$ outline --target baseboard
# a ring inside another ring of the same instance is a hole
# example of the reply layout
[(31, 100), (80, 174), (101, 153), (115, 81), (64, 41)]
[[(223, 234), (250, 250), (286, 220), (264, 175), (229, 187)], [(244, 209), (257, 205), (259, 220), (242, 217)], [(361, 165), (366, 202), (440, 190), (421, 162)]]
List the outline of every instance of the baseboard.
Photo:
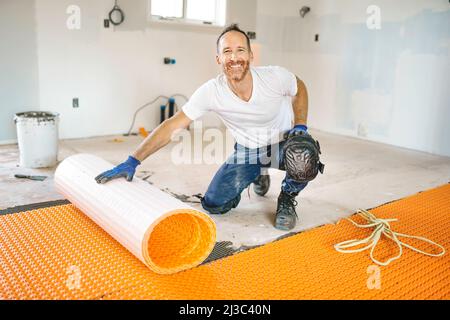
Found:
[(10, 140), (0, 140), (0, 145), (16, 144), (17, 144), (17, 139), (14, 139)]

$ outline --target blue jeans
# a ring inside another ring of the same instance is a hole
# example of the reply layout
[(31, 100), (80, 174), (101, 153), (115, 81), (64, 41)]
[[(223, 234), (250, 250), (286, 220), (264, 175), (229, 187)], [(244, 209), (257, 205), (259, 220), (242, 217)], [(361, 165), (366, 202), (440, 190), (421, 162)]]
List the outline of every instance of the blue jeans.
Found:
[[(282, 148), (285, 141), (268, 146), (254, 149), (247, 148), (235, 143), (234, 152), (219, 169), (213, 178), (201, 202), (204, 209), (213, 214), (223, 214), (236, 207), (241, 199), (241, 192), (251, 184), (261, 174), (266, 174), (267, 168), (271, 168), (283, 169), (282, 163), (283, 159)], [(286, 175), (281, 186), (281, 190), (291, 194), (296, 195), (307, 186), (307, 182), (298, 182), (291, 179)]]

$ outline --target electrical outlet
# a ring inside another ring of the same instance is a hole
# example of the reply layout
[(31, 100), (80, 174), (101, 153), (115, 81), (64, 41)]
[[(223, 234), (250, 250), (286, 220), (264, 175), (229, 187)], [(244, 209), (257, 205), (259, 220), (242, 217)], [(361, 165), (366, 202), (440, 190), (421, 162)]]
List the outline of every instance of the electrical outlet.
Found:
[(109, 28), (110, 24), (110, 23), (109, 19), (104, 19), (104, 28)]
[(79, 108), (79, 98), (73, 98), (72, 103), (73, 108)]

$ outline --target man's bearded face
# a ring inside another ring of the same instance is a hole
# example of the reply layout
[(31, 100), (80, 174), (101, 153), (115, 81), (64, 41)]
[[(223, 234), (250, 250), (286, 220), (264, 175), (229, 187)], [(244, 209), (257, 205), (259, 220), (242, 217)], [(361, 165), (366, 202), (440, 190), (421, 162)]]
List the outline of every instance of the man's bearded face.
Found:
[(247, 45), (247, 42), (245, 36), (238, 32), (231, 31), (222, 36), (219, 45), (219, 53), (217, 59), (218, 63), (221, 64), (223, 72), (229, 80), (236, 81), (241, 81), (249, 71), (250, 64), (252, 57), (250, 50)]
[(223, 65), (223, 70), (226, 76), (231, 80), (236, 81), (240, 81), (245, 77), (249, 70), (249, 66), (250, 64), (248, 60), (244, 59), (238, 59), (235, 61), (230, 61)]

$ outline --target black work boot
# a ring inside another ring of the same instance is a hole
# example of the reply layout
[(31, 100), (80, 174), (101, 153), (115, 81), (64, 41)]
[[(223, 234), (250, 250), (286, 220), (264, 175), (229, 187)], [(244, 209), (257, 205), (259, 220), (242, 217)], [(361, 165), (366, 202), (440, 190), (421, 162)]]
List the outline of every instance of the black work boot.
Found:
[(260, 196), (264, 196), (268, 191), (270, 186), (270, 177), (267, 173), (267, 175), (260, 175), (257, 177), (253, 183), (253, 189), (256, 194)]
[(295, 207), (298, 203), (295, 199), (296, 195), (291, 194), (281, 191), (281, 192), (278, 198), (277, 210), (276, 214), (275, 223), (275, 228), (286, 231), (294, 228), (296, 224), (298, 217), (296, 212)]

